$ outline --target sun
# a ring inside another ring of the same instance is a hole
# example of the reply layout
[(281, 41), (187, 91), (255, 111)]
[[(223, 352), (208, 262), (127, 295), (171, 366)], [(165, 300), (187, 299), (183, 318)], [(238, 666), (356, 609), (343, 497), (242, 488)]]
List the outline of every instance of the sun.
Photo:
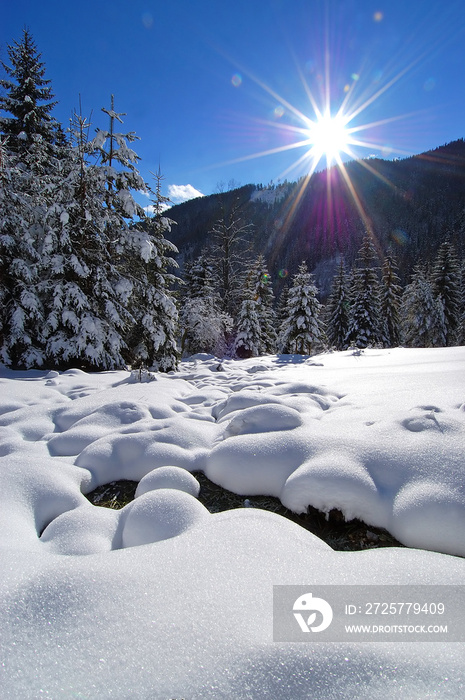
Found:
[[(267, 116), (255, 117), (250, 121), (254, 125), (257, 143), (265, 143), (273, 132), (278, 134), (277, 145), (266, 148), (210, 166), (215, 167), (239, 163), (267, 156), (278, 156), (286, 152), (297, 151), (297, 156), (288, 163), (284, 168), (274, 179), (279, 182), (296, 175), (302, 179), (302, 197), (305, 188), (314, 174), (326, 166), (329, 197), (331, 188), (330, 178), (339, 171), (359, 210), (363, 207), (354, 189), (345, 163), (356, 160), (363, 167), (386, 184), (390, 184), (368, 161), (375, 155), (392, 153), (393, 147), (382, 140), (382, 127), (413, 115), (415, 113), (366, 120), (367, 110), (404, 77), (407, 72), (416, 65), (419, 59), (415, 59), (391, 74), (384, 80), (371, 78), (370, 73), (351, 73), (351, 80), (342, 87), (341, 70), (337, 72), (335, 81), (331, 79), (329, 43), (325, 49), (319, 70), (310, 84), (304, 69), (295, 58), (298, 76), (308, 103), (304, 104), (299, 95), (295, 104), (245, 67), (233, 62), (236, 68), (241, 70), (240, 77), (245, 76), (272, 99)], [(412, 155), (396, 147), (397, 154)], [(365, 149), (371, 152), (368, 157), (361, 157)], [(365, 120), (361, 115), (365, 112)]]
[(350, 135), (347, 129), (347, 120), (343, 118), (340, 114), (333, 116), (327, 112), (317, 117), (316, 121), (312, 121), (308, 131), (308, 140), (312, 152), (312, 156), (318, 160), (325, 156), (328, 166), (335, 161), (339, 161), (341, 153), (347, 153), (350, 142)]

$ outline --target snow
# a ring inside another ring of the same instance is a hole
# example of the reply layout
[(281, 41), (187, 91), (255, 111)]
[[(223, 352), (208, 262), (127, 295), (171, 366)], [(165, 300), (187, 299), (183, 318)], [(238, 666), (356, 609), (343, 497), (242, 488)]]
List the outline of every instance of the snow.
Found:
[(187, 493), (197, 499), (200, 491), (200, 485), (197, 479), (191, 474), (185, 470), (178, 467), (162, 467), (149, 472), (139, 483), (135, 495), (136, 498), (144, 494), (157, 489), (177, 489)]
[(200, 523), (209, 516), (209, 511), (193, 496), (177, 489), (163, 488), (150, 491), (140, 496), (133, 502), (126, 507), (122, 535), (122, 547), (132, 547), (159, 541), (177, 536)]
[(279, 186), (275, 187), (266, 187), (262, 189), (255, 189), (252, 193), (250, 199), (251, 202), (260, 201), (265, 203), (270, 206), (274, 205), (278, 203), (287, 196), (289, 187), (288, 189), (286, 186)]
[[(272, 585), (462, 584), (465, 572), (465, 493), (463, 453), (465, 446), (465, 348), (349, 351), (310, 357), (287, 355), (231, 361), (200, 354), (182, 362), (180, 373), (151, 374), (152, 381), (140, 381), (131, 372), (0, 372), (0, 629), (2, 698), (73, 697), (190, 698), (458, 698), (464, 696), (465, 657), (461, 643), (329, 643), (285, 644), (272, 642)], [(410, 549), (392, 548), (338, 553), (313, 534), (280, 516), (253, 507), (211, 515), (198, 500), (199, 484), (191, 472), (198, 471), (242, 496), (273, 495), (297, 513), (312, 505), (325, 512), (338, 507), (347, 518), (359, 517), (369, 525), (385, 527)], [(121, 478), (139, 481), (135, 499), (119, 512), (94, 506), (83, 496), (97, 486)]]

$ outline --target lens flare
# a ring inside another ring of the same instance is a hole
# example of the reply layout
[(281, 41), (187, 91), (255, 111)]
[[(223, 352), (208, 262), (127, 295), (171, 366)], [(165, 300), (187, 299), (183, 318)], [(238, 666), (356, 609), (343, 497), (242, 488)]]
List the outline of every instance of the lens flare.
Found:
[(395, 229), (391, 234), (392, 239), (397, 245), (402, 246), (406, 246), (409, 241), (410, 240), (408, 234), (404, 231), (400, 229)]
[(152, 26), (154, 21), (153, 16), (150, 12), (144, 12), (142, 16), (142, 22), (145, 28), (150, 30)]
[(432, 91), (435, 87), (436, 86), (436, 82), (435, 78), (431, 77), (430, 76), (424, 83), (423, 87), (426, 92)]
[(232, 76), (231, 81), (232, 85), (235, 87), (239, 87), (242, 83), (242, 76), (238, 73), (236, 73)]

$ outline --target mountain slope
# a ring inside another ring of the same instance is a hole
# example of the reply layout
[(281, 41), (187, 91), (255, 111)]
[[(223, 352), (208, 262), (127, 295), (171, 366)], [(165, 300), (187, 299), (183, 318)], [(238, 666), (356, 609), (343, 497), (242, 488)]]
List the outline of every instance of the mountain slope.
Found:
[(242, 219), (253, 224), (252, 246), (255, 253), (264, 253), (272, 275), (276, 278), (279, 270), (294, 272), (301, 260), (306, 258), (310, 269), (343, 253), (349, 263), (353, 261), (365, 231), (370, 229), (377, 240), (380, 253), (392, 247), (399, 261), (401, 275), (405, 282), (417, 260), (431, 261), (444, 237), (450, 236), (461, 256), (464, 251), (465, 212), (465, 141), (461, 139), (422, 154), (401, 160), (366, 159), (345, 164), (345, 174), (337, 168), (317, 173), (306, 183), (305, 178), (296, 183), (285, 183), (267, 188), (250, 184), (234, 190), (189, 201), (171, 208), (170, 216), (177, 224), (172, 231), (172, 239), (181, 251), (181, 266), (185, 259), (196, 256), (211, 240), (209, 233), (216, 221), (229, 213), (239, 203)]

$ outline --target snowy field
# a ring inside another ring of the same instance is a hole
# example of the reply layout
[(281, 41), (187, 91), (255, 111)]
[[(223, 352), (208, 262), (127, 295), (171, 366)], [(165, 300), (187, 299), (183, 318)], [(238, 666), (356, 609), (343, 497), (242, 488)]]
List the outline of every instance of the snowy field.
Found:
[[(465, 580), (465, 348), (350, 351), (305, 358), (285, 356), (222, 362), (205, 355), (183, 362), (179, 374), (137, 378), (128, 372), (0, 372), (0, 595), (1, 697), (7, 700), (50, 698), (131, 698), (193, 700), (225, 698), (337, 699), (342, 698), (465, 698), (465, 656), (463, 643), (273, 643), (272, 592), (273, 584), (463, 584)], [(249, 507), (211, 515), (197, 499), (198, 483), (189, 472), (201, 470), (213, 481), (244, 496), (273, 495), (294, 512), (304, 512), (309, 504), (327, 512), (334, 507), (371, 525), (385, 528), (410, 549), (393, 548), (338, 553), (312, 534), (280, 516)], [(119, 511), (95, 507), (82, 495), (117, 478), (141, 481), (134, 501)]]

